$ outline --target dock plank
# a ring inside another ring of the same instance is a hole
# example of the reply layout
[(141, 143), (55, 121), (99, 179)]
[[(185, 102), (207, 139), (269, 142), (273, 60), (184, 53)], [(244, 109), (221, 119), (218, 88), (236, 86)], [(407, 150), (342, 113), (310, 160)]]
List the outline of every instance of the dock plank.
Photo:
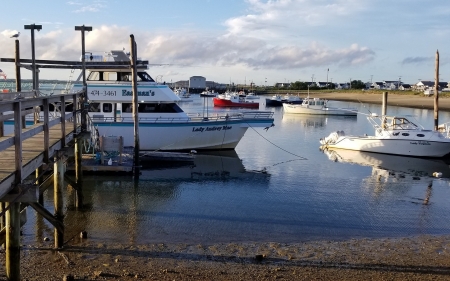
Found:
[[(44, 132), (41, 132), (23, 141), (22, 146), (22, 166), (23, 172), (22, 179), (28, 176), (43, 163), (42, 162), (44, 150)], [(12, 146), (0, 152), (0, 198), (11, 190), (15, 177), (15, 147)], [(50, 147), (49, 152), (51, 158), (55, 151), (61, 149), (61, 139), (63, 135), (61, 129), (61, 124), (53, 125), (49, 130)], [(73, 139), (73, 122), (66, 122), (64, 135), (66, 144)], [(6, 135), (4, 139), (9, 138)]]

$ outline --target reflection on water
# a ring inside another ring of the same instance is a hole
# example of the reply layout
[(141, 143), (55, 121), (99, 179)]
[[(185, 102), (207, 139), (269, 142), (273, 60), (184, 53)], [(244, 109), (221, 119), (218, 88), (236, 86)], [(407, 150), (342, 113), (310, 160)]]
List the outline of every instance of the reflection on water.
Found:
[(216, 151), (211, 153), (203, 152), (200, 154), (195, 154), (194, 161), (190, 162), (168, 162), (162, 167), (160, 162), (156, 163), (146, 162), (144, 161), (140, 163), (143, 165), (142, 173), (139, 180), (157, 180), (161, 179), (176, 180), (219, 180), (236, 178), (247, 179), (258, 176), (267, 177), (271, 176), (265, 171), (248, 171), (247, 172), (241, 160), (233, 149), (226, 151)]
[[(74, 243), (78, 239), (77, 235), (83, 230), (87, 231), (90, 239), (101, 241), (111, 241), (123, 243), (138, 243), (157, 242), (167, 240), (181, 242), (190, 240), (201, 241), (208, 241), (207, 235), (217, 240), (225, 240), (228, 234), (219, 230), (223, 227), (243, 218), (233, 213), (236, 207), (240, 206), (254, 193), (258, 193), (268, 188), (270, 174), (266, 171), (247, 171), (235, 151), (226, 151), (213, 154), (196, 154), (193, 162), (188, 162), (156, 167), (144, 162), (141, 176), (136, 180), (128, 176), (93, 176), (84, 178), (84, 206), (79, 209), (74, 209), (74, 192), (68, 192), (67, 203), (67, 210), (64, 222), (66, 226), (66, 237), (72, 237)], [(25, 235), (24, 241), (42, 243), (42, 237), (52, 237), (53, 229), (34, 214), (26, 228), (35, 228), (36, 236)], [(45, 205), (51, 208), (51, 191)]]
[(334, 121), (357, 122), (357, 116), (336, 116), (332, 115), (328, 116), (320, 115), (296, 114), (283, 114), (282, 119), (282, 125), (294, 125), (298, 126), (299, 125), (303, 127), (311, 127), (315, 128), (320, 127), (325, 127), (330, 119), (333, 119)]
[(327, 155), (330, 160), (337, 162), (345, 162), (374, 167), (374, 175), (379, 176), (383, 176), (387, 178), (405, 178), (405, 176), (416, 177), (436, 177), (437, 172), (441, 178), (450, 178), (450, 169), (448, 164), (444, 159), (422, 158), (393, 155), (358, 151), (339, 149), (324, 149), (323, 152)]
[(410, 192), (412, 185), (416, 182), (422, 186), (421, 191), (417, 196), (411, 196), (404, 199), (408, 202), (425, 205), (429, 205), (432, 192), (433, 180), (437, 177), (442, 180), (448, 180), (450, 177), (450, 171), (448, 159), (443, 159), (421, 158), (366, 152), (340, 149), (329, 149), (325, 148), (323, 151), (331, 161), (372, 167), (371, 175), (363, 180), (362, 183), (366, 190), (370, 192), (375, 198), (379, 199), (387, 192), (394, 192), (398, 197), (401, 193), (404, 196)]

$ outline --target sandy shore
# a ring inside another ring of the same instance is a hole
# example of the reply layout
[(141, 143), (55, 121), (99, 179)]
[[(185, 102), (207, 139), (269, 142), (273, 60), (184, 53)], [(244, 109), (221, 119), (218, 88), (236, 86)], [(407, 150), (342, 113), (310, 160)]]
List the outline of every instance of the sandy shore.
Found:
[[(397, 239), (354, 239), (347, 241), (318, 241), (294, 244), (268, 243), (232, 243), (209, 245), (168, 244), (164, 243), (140, 245), (92, 244), (89, 240), (75, 241), (58, 251), (52, 249), (53, 242), (49, 241), (39, 246), (22, 246), (21, 269), (22, 280), (63, 280), (64, 276), (73, 276), (75, 280), (450, 280), (450, 241), (448, 236), (422, 236)], [(0, 280), (6, 280), (5, 273), (0, 271)], [(4, 252), (0, 260), (4, 261)]]
[[(378, 104), (382, 104), (382, 92), (368, 92), (370, 91), (362, 92), (360, 93), (347, 93), (343, 92), (323, 93), (311, 93), (310, 96), (322, 98), (330, 100), (347, 101), (352, 101), (357, 102)], [(429, 109), (434, 110), (434, 96), (428, 97), (421, 94), (406, 94), (402, 95), (389, 93), (387, 105), (391, 105), (398, 106), (416, 108)], [(450, 111), (450, 98), (439, 97), (438, 104), (439, 110), (446, 111)], [(301, 97), (306, 97), (306, 94), (300, 94)]]

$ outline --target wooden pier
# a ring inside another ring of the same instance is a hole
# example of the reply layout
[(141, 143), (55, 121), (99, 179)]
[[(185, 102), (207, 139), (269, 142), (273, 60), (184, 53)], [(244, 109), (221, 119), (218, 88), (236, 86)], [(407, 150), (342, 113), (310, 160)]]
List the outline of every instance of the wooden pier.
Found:
[[(17, 92), (0, 95), (0, 110), (0, 176), (1, 225), (0, 240), (5, 244), (6, 256), (6, 269), (8, 280), (19, 280), (20, 272), (20, 229), (24, 221), (20, 219), (20, 214), (27, 206), (31, 206), (55, 227), (55, 247), (62, 247), (64, 227), (62, 221), (62, 199), (60, 194), (64, 180), (64, 163), (70, 153), (69, 145), (77, 147), (80, 143), (80, 137), (89, 132), (82, 132), (81, 116), (82, 110), (80, 100), (82, 92), (71, 94), (48, 96), (37, 96), (35, 92)], [(41, 188), (45, 171), (50, 171), (59, 177), (54, 177), (55, 193), (55, 214), (51, 214), (39, 203), (42, 192)], [(75, 188), (79, 180), (78, 176), (72, 182)], [(28, 120), (33, 120), (34, 125), (26, 126)], [(5, 130), (14, 132), (5, 135)]]
[[(82, 61), (60, 61), (36, 60), (34, 52), (34, 31), (42, 29), (41, 25), (24, 25), (24, 29), (31, 29), (32, 59), (20, 59), (19, 40), (15, 39), (15, 58), (0, 58), (1, 62), (15, 63), (16, 77), (15, 82), (16, 92), (0, 93), (0, 243), (4, 245), (5, 255), (6, 278), (11, 281), (20, 280), (20, 229), (25, 222), (23, 212), (30, 206), (54, 227), (54, 249), (62, 249), (64, 242), (64, 232), (63, 191), (68, 183), (75, 191), (74, 204), (76, 208), (82, 205), (83, 200), (82, 179), (83, 170), (82, 168), (83, 156), (87, 162), (93, 160), (91, 156), (82, 155), (83, 143), (89, 140), (96, 130), (92, 127), (87, 112), (87, 99), (86, 68), (84, 39), (85, 31), (91, 31), (93, 27), (83, 26), (75, 26), (75, 30), (81, 31), (82, 44), (81, 49)], [(39, 73), (42, 68), (65, 69), (81, 69), (83, 77), (83, 90), (79, 92), (44, 96), (39, 91)], [(130, 68), (135, 74), (138, 63), (136, 59), (136, 44), (131, 34), (130, 41), (133, 57), (132, 62), (90, 62), (90, 67), (106, 69), (111, 68)], [(126, 163), (106, 165), (99, 163), (87, 168), (91, 169), (132, 171), (137, 178), (139, 174), (138, 157), (132, 157), (133, 161), (127, 159)], [(43, 205), (43, 193), (53, 180), (53, 188), (54, 214), (47, 211)], [(32, 70), (32, 92), (22, 92), (21, 68)], [(66, 175), (68, 157), (74, 160), (75, 178)], [(134, 86), (133, 99), (137, 103), (137, 88)], [(138, 156), (139, 144), (134, 148), (134, 154)], [(132, 82), (136, 85), (137, 79), (134, 74)], [(31, 119), (34, 125), (27, 125)], [(136, 121), (138, 116), (136, 111)]]

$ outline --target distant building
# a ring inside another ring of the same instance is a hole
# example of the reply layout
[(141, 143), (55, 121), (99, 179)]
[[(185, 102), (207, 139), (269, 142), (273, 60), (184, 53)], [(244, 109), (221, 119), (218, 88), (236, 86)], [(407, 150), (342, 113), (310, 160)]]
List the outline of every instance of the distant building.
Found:
[(201, 76), (193, 76), (189, 78), (189, 90), (190, 92), (199, 93), (205, 90), (206, 88), (206, 81), (205, 77)]
[[(419, 81), (419, 82), (415, 84), (412, 88), (417, 91), (421, 91), (425, 92), (425, 91), (434, 89), (435, 85), (435, 82), (433, 81)], [(439, 82), (438, 85), (438, 90), (442, 90), (443, 89), (448, 88), (448, 82)]]
[(412, 90), (412, 88), (410, 84), (401, 84), (399, 88), (399, 90), (405, 91), (408, 90)]

